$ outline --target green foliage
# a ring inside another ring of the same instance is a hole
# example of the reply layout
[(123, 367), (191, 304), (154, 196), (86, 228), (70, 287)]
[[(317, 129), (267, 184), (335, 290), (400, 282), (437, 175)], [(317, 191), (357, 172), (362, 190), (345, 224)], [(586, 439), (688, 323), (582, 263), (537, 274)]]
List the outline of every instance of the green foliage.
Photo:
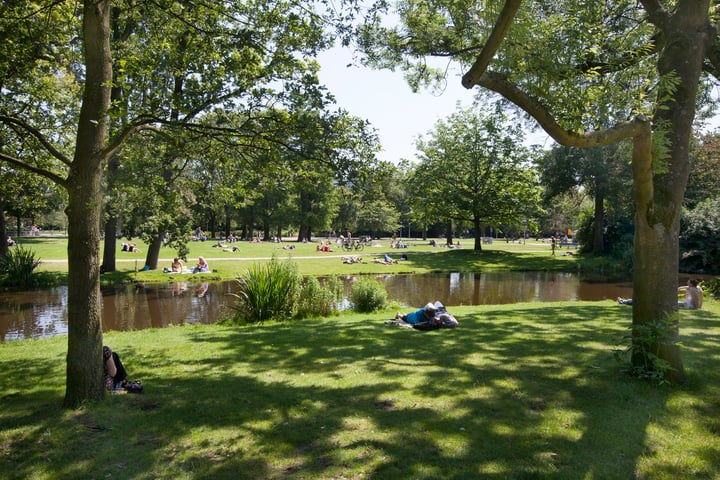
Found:
[(720, 261), (720, 197), (703, 200), (692, 210), (684, 210), (681, 219), (680, 244), (682, 254), (680, 266), (683, 271), (701, 272), (705, 271), (716, 272)]
[[(622, 366), (623, 371), (639, 378), (650, 380), (659, 384), (667, 383), (666, 376), (670, 371), (674, 370), (671, 364), (660, 356), (660, 350), (662, 346), (683, 346), (675, 340), (679, 316), (675, 314), (669, 314), (663, 319), (632, 326), (632, 333), (622, 338), (629, 342), (629, 346), (623, 350), (616, 350), (614, 354), (615, 358)], [(623, 361), (624, 354), (629, 354), (630, 362)]]
[(254, 264), (238, 281), (241, 292), (230, 294), (239, 299), (232, 308), (236, 311), (234, 321), (238, 322), (242, 320), (251, 323), (261, 323), (267, 320), (275, 320), (280, 321), (289, 319), (293, 316), (300, 290), (301, 280), (297, 264), (289, 260), (281, 261), (274, 257), (268, 262)]
[[(627, 271), (632, 270), (634, 253), (634, 225), (631, 219), (627, 218), (623, 218), (611, 223), (606, 223), (604, 227), (603, 239), (604, 249), (604, 253), (613, 257), (621, 262)], [(592, 212), (585, 211), (581, 217), (580, 221), (580, 225), (576, 233), (576, 238), (580, 244), (582, 252), (590, 252), (592, 249), (593, 233), (593, 217)]]
[(502, 113), (477, 107), (459, 110), (446, 119), (439, 121), (426, 139), (418, 140), (421, 162), (409, 180), (409, 184), (416, 186), (409, 191), (410, 201), (416, 211), (422, 211), (431, 217), (471, 223), (476, 228), (487, 225), (512, 225), (523, 224), (540, 213), (539, 201), (540, 191), (535, 170), (524, 165), (530, 155), (522, 146), (522, 132)]
[(378, 281), (373, 278), (363, 277), (353, 284), (349, 298), (350, 301), (353, 305), (353, 309), (358, 312), (367, 313), (379, 310), (385, 307), (387, 300), (387, 293), (384, 287)]
[(322, 284), (316, 277), (309, 277), (303, 282), (299, 297), (296, 318), (302, 318), (329, 316), (338, 312), (337, 307), (342, 298), (343, 292), (343, 284), (337, 276), (332, 276)]
[(35, 258), (35, 253), (30, 249), (29, 250), (19, 245), (10, 248), (7, 255), (0, 258), (0, 284), (7, 286), (18, 287), (35, 287), (37, 283), (35, 278), (34, 271), (40, 264), (40, 260)]
[(720, 276), (715, 278), (701, 283), (701, 287), (706, 295), (710, 295), (714, 298), (720, 298)]

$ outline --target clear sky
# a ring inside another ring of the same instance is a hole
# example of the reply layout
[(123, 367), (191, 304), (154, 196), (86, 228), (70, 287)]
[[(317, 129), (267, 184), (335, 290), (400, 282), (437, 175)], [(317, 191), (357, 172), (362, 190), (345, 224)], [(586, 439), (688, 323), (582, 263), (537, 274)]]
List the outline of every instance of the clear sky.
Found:
[[(337, 47), (323, 53), (317, 58), (322, 67), (319, 74), (320, 80), (336, 97), (337, 105), (348, 111), (351, 115), (368, 120), (377, 130), (383, 149), (379, 154), (380, 159), (395, 163), (402, 159), (415, 160), (415, 139), (433, 129), (437, 121), (446, 117), (454, 112), (459, 101), (462, 107), (468, 107), (473, 101), (473, 92), (464, 88), (460, 83), (461, 74), (458, 70), (450, 74), (444, 91), (438, 94), (425, 90), (413, 94), (402, 73), (385, 70), (374, 70), (358, 66), (347, 67), (352, 61), (350, 50)], [(532, 134), (532, 142), (543, 144), (548, 137), (543, 133)]]

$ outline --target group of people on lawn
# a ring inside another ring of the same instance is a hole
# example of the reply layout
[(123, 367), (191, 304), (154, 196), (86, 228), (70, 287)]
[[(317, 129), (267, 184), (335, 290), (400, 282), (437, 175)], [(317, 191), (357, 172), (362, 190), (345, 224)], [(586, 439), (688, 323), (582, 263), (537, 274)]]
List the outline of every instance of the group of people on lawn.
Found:
[(165, 267), (164, 272), (167, 273), (207, 273), (211, 271), (209, 265), (203, 256), (199, 256), (197, 265), (191, 270), (187, 270), (184, 266), (182, 261), (178, 258), (174, 258), (169, 269)]

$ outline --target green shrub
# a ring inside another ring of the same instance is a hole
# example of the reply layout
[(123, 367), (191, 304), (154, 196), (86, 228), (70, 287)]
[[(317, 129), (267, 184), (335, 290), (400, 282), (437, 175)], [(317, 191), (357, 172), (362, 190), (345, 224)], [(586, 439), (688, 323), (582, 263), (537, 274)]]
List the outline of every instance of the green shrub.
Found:
[(34, 270), (40, 265), (40, 259), (36, 259), (33, 251), (29, 249), (25, 249), (20, 245), (10, 248), (7, 255), (0, 258), (0, 283), (6, 286), (19, 287), (31, 287), (36, 285), (34, 274)]
[(705, 294), (709, 295), (714, 298), (720, 298), (720, 277), (716, 277), (716, 278), (702, 282), (701, 286)]
[(383, 285), (373, 278), (364, 277), (359, 279), (352, 287), (349, 298), (350, 301), (353, 305), (353, 309), (358, 312), (367, 313), (382, 309), (384, 308), (387, 302), (387, 293)]
[(334, 275), (323, 284), (315, 277), (308, 277), (303, 284), (301, 289), (296, 316), (298, 318), (306, 318), (316, 316), (320, 317), (327, 316), (337, 312), (337, 307), (342, 298), (343, 288), (342, 282)]
[(235, 312), (233, 320), (237, 323), (241, 320), (251, 323), (257, 323), (269, 320), (276, 320), (280, 321), (292, 318), (296, 307), (302, 279), (299, 273), (297, 264), (289, 260), (281, 262), (274, 257), (268, 263), (258, 263), (249, 268), (245, 275), (238, 279), (241, 291), (237, 294), (230, 294), (237, 298), (237, 302), (232, 307)]
[(680, 265), (681, 271), (692, 272), (713, 272), (720, 261), (720, 197), (707, 199), (697, 204), (693, 210), (683, 210), (681, 219), (680, 242), (680, 247), (682, 254)]

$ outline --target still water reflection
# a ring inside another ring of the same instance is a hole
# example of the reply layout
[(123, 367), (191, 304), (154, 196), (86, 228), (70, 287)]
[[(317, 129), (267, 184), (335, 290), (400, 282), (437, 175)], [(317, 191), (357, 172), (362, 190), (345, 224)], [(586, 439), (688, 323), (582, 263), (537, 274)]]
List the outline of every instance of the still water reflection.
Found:
[[(615, 299), (619, 296), (631, 296), (631, 282), (606, 282), (581, 279), (577, 274), (534, 272), (493, 272), (381, 276), (377, 278), (386, 286), (390, 299), (412, 306), (421, 306), (430, 301), (439, 300), (448, 305), (468, 305)], [(103, 290), (103, 330), (137, 330), (147, 328), (158, 328), (181, 324), (212, 323), (219, 319), (234, 298), (226, 294), (237, 289), (237, 281), (210, 284), (185, 282), (139, 287), (132, 285)], [(67, 333), (67, 287), (58, 287), (48, 290), (21, 292), (0, 292), (0, 341), (28, 338), (43, 338)], [(348, 289), (354, 278), (347, 278)]]

